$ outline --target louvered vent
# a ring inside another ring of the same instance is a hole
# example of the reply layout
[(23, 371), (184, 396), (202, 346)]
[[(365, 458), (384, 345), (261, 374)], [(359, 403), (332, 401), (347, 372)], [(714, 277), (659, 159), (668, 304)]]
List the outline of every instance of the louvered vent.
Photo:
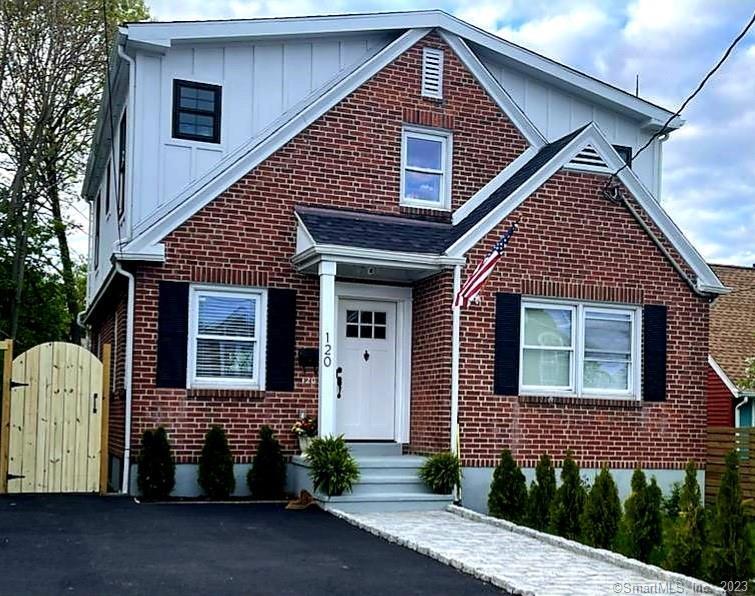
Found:
[(422, 76), (422, 88), (421, 92), (422, 96), (435, 99), (442, 99), (443, 67), (443, 51), (435, 48), (423, 48)]
[(607, 165), (594, 148), (588, 145), (581, 151), (569, 162), (569, 166), (577, 168), (581, 168), (595, 170), (607, 170)]

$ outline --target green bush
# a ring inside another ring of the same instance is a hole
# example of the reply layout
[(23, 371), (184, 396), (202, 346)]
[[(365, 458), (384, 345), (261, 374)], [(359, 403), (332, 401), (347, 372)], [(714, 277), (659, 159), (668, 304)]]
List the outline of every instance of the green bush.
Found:
[(488, 499), (488, 506), (489, 514), (495, 517), (506, 519), (514, 523), (522, 523), (525, 519), (527, 508), (527, 490), (525, 477), (521, 470), (514, 460), (510, 451), (507, 449), (502, 451), (500, 460), (494, 471)]
[(535, 480), (531, 483), (528, 500), (528, 525), (537, 530), (548, 530), (550, 519), (550, 511), (556, 490), (556, 479), (555, 472), (550, 458), (547, 454), (543, 454), (537, 464), (535, 470)]
[(310, 466), (309, 473), (316, 491), (321, 490), (328, 496), (338, 496), (351, 491), (354, 483), (359, 479), (359, 469), (357, 463), (351, 454), (342, 436), (334, 437), (315, 437), (306, 453)]
[(455, 487), (460, 484), (461, 474), (461, 468), (459, 459), (456, 455), (449, 452), (442, 452), (430, 456), (425, 462), (420, 470), (420, 477), (422, 480), (433, 493), (446, 495), (452, 493)]
[(640, 469), (635, 469), (631, 481), (631, 493), (625, 504), (625, 514), (624, 519), (627, 547), (627, 555), (645, 562), (649, 562), (652, 554), (655, 549), (661, 546), (662, 538), (661, 502), (662, 496), (654, 477), (648, 486), (644, 472)]
[(224, 429), (220, 426), (214, 425), (209, 430), (206, 435), (199, 462), (198, 481), (206, 496), (212, 499), (221, 499), (226, 498), (235, 490), (235, 480), (233, 470), (233, 460)]
[(619, 499), (617, 487), (607, 467), (603, 467), (597, 476), (594, 483), (587, 496), (582, 517), (583, 538), (586, 543), (597, 548), (611, 549), (614, 545), (621, 520), (621, 504)]
[(279, 442), (276, 438), (272, 429), (268, 426), (263, 426), (260, 431), (260, 438), (252, 466), (247, 475), (247, 484), (254, 499), (279, 499), (284, 497), (286, 473), (286, 466)]
[(703, 552), (705, 541), (705, 513), (701, 500), (701, 493), (697, 478), (697, 472), (694, 462), (690, 461), (687, 465), (683, 485), (679, 485), (678, 498), (678, 513), (671, 526), (669, 538), (669, 550), (667, 556), (666, 565), (669, 569), (694, 577), (702, 577)]
[(734, 449), (728, 454), (716, 501), (712, 523), (710, 547), (708, 559), (708, 576), (711, 581), (717, 583), (723, 581), (743, 581), (752, 579), (753, 567), (753, 542), (747, 526), (747, 519), (744, 511), (739, 472), (739, 457)]
[(138, 463), (137, 482), (139, 490), (145, 499), (164, 499), (169, 496), (175, 485), (175, 465), (166, 431), (162, 426), (154, 430), (147, 430), (143, 433), (141, 450)]
[(675, 520), (679, 515), (682, 484), (678, 482), (674, 482), (671, 487), (668, 497), (665, 498), (663, 502), (663, 509), (671, 520)]
[(574, 459), (571, 451), (567, 451), (563, 464), (561, 475), (561, 484), (556, 491), (550, 513), (550, 532), (571, 540), (578, 540), (581, 534), (580, 522), (586, 498), (586, 489), (580, 477), (580, 470)]

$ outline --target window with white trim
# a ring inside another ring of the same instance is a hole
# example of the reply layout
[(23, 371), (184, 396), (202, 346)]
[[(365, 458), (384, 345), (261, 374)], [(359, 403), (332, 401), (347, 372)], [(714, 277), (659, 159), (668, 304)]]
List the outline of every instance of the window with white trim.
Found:
[(189, 382), (192, 387), (210, 387), (262, 389), (264, 376), (266, 294), (264, 290), (229, 290), (206, 287), (192, 287), (190, 298), (189, 329)]
[(452, 137), (449, 132), (415, 128), (404, 128), (402, 135), (401, 190), (401, 204), (406, 206), (450, 210)]
[(638, 397), (640, 366), (639, 348), (640, 310), (636, 308), (553, 301), (532, 301), (522, 302), (521, 327), (520, 387), (522, 393), (560, 394), (583, 396), (622, 397)]

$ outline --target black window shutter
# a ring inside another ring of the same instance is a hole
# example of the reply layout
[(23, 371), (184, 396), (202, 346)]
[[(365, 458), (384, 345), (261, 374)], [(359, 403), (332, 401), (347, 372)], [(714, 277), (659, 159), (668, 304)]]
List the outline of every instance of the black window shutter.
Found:
[(296, 290), (282, 289), (269, 288), (268, 293), (266, 383), (265, 389), (271, 391), (294, 391), (295, 339), (296, 319)]
[(643, 400), (651, 402), (666, 401), (666, 367), (667, 345), (667, 307), (663, 305), (645, 305), (643, 313), (643, 357), (644, 363), (643, 386)]
[(184, 282), (162, 281), (159, 285), (158, 310), (157, 367), (156, 378), (156, 387), (186, 388), (186, 380), (188, 336), (189, 298), (189, 284)]
[(495, 354), (494, 377), (494, 393), (501, 395), (517, 395), (519, 390), (520, 315), (521, 309), (521, 294), (497, 293), (496, 298), (495, 325)]

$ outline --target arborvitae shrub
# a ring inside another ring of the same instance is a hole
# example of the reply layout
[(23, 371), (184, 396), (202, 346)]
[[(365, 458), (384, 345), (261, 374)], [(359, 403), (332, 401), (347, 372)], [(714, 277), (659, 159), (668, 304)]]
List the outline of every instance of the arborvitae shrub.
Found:
[(605, 549), (611, 549), (615, 541), (621, 520), (621, 506), (617, 487), (607, 467), (603, 467), (597, 476), (593, 485), (588, 494), (582, 517), (583, 538), (586, 543), (592, 546)]
[(654, 477), (648, 486), (645, 475), (641, 469), (636, 469), (633, 474), (631, 481), (631, 493), (625, 504), (625, 511), (624, 522), (626, 531), (628, 556), (648, 562), (654, 550), (661, 545), (662, 538), (662, 523), (660, 511), (662, 496)]
[(586, 498), (586, 489), (580, 477), (579, 467), (573, 459), (571, 451), (567, 451), (561, 474), (561, 484), (556, 491), (550, 514), (550, 531), (567, 539), (578, 540), (581, 534), (580, 522)]
[(235, 490), (235, 480), (233, 470), (233, 460), (224, 429), (220, 426), (215, 425), (210, 428), (206, 435), (199, 463), (198, 482), (207, 497), (211, 499), (221, 499), (226, 498)]
[(710, 581), (716, 583), (724, 581), (745, 581), (753, 578), (753, 546), (743, 505), (739, 471), (739, 457), (737, 451), (733, 450), (728, 454), (716, 501), (711, 531), (711, 546), (708, 558), (708, 574)]
[(535, 479), (532, 483), (530, 488), (528, 500), (528, 524), (533, 528), (540, 530), (547, 530), (549, 526), (550, 516), (550, 511), (556, 490), (556, 480), (555, 471), (552, 465), (550, 458), (547, 454), (543, 454), (540, 459), (535, 469)]
[(703, 552), (705, 541), (705, 513), (701, 500), (701, 493), (697, 478), (697, 472), (694, 462), (691, 461), (687, 464), (684, 483), (680, 485), (678, 503), (678, 512), (671, 527), (666, 565), (670, 569), (689, 576), (702, 577)]
[(284, 497), (286, 473), (286, 466), (279, 442), (276, 438), (272, 429), (268, 426), (263, 426), (260, 431), (260, 437), (256, 454), (253, 459), (253, 463), (247, 475), (247, 484), (254, 499), (279, 499)]
[(511, 452), (507, 449), (502, 451), (500, 460), (494, 471), (488, 498), (488, 509), (490, 515), (508, 520), (514, 523), (522, 523), (525, 519), (527, 508), (527, 490), (525, 476), (513, 458)]
[(137, 481), (138, 487), (143, 497), (151, 500), (168, 498), (175, 485), (175, 465), (166, 431), (162, 426), (154, 430), (146, 430), (142, 437), (142, 445), (138, 463)]
[(679, 515), (682, 484), (678, 482), (674, 482), (671, 487), (668, 497), (665, 498), (663, 502), (663, 508), (670, 519), (675, 520)]
[(436, 494), (449, 494), (453, 492), (455, 487), (460, 484), (461, 474), (461, 467), (459, 459), (455, 454), (448, 452), (441, 452), (430, 456), (425, 462), (420, 470), (420, 477), (432, 492)]

